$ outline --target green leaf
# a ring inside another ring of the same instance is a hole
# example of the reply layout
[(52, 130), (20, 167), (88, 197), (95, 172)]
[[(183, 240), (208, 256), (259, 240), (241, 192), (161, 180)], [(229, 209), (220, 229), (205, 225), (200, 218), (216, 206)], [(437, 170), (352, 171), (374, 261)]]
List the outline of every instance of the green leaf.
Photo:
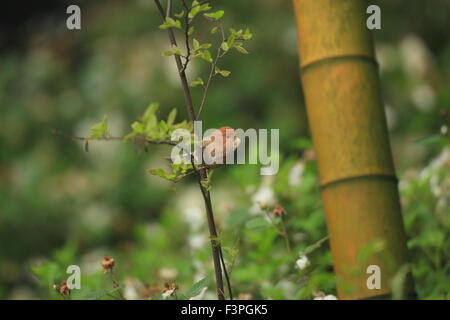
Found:
[(166, 29), (174, 27), (174, 28), (181, 29), (181, 22), (178, 20), (174, 20), (174, 19), (170, 17), (166, 17), (165, 22), (158, 27), (161, 29)]
[(93, 140), (98, 139), (102, 139), (107, 138), (110, 134), (107, 125), (107, 116), (104, 116), (102, 122), (94, 124), (91, 128), (90, 130), (90, 134), (89, 139)]
[(173, 45), (172, 47), (174, 51), (174, 54), (181, 55), (181, 51), (177, 46)]
[(253, 36), (248, 27), (245, 31), (244, 35), (243, 33), (243, 38), (244, 40), (248, 40), (252, 39)]
[(229, 47), (227, 42), (223, 42), (221, 45), (221, 49), (226, 52), (229, 50)]
[(163, 55), (166, 56), (176, 55), (180, 55), (182, 54), (180, 49), (177, 46), (173, 45), (172, 44), (172, 49), (171, 51), (167, 51), (163, 52)]
[(170, 181), (172, 181), (176, 179), (176, 175), (174, 174), (170, 174), (166, 172), (162, 169), (161, 168), (158, 168), (154, 169), (149, 169), (146, 171), (152, 175), (160, 177), (166, 179)]
[(215, 71), (216, 75), (218, 73), (222, 75), (224, 77), (228, 77), (231, 73), (231, 71), (226, 70), (222, 70), (217, 67), (216, 66)]
[(414, 142), (417, 144), (425, 146), (430, 146), (432, 145), (441, 146), (439, 145), (446, 146), (444, 145), (450, 141), (444, 137), (444, 136), (440, 134), (437, 134), (418, 139)]
[(192, 19), (199, 13), (205, 11), (207, 11), (211, 9), (211, 7), (208, 3), (202, 4), (204, 5), (199, 5), (199, 2), (194, 0), (192, 3), (192, 6), (189, 12), (188, 18), (191, 19)]
[(196, 15), (200, 12), (201, 12), (202, 7), (203, 6), (199, 5), (199, 2), (195, 0), (192, 2), (192, 6), (190, 10), (189, 11), (188, 18), (191, 19), (195, 18)]
[(215, 34), (217, 32), (218, 28), (217, 26), (216, 26), (212, 28), (210, 32), (212, 33), (210, 34)]
[(208, 51), (210, 50), (204, 50), (201, 56), (200, 57), (205, 60), (209, 62), (210, 63), (212, 63), (213, 60), (210, 52)]
[(171, 112), (169, 114), (167, 120), (167, 124), (169, 127), (173, 125), (174, 122), (177, 114), (177, 112), (176, 108), (173, 108)]
[(222, 18), (225, 12), (222, 10), (218, 10), (218, 11), (210, 13), (208, 13), (202, 14), (206, 17), (214, 20), (218, 20)]
[(326, 236), (315, 243), (309, 246), (303, 250), (300, 254), (301, 255), (308, 255), (322, 246), (329, 238), (329, 236)]
[(229, 36), (227, 40), (227, 44), (229, 48), (233, 47), (233, 44), (234, 46), (236, 36), (232, 34), (232, 35)]
[(205, 43), (201, 45), (200, 48), (203, 49), (208, 49), (212, 46), (211, 43)]
[(167, 123), (163, 120), (161, 120), (159, 124), (160, 132), (163, 135), (168, 133), (169, 129), (169, 127)]
[(190, 82), (190, 86), (192, 87), (196, 87), (200, 85), (204, 85), (204, 84), (203, 80), (199, 77), (198, 76), (196, 80)]
[(249, 52), (241, 45), (243, 44), (238, 43), (240, 44), (236, 43), (234, 46), (235, 49), (239, 52), (243, 54), (249, 54)]
[(184, 120), (181, 122), (177, 123), (172, 126), (172, 129), (185, 129), (191, 132), (192, 130), (193, 132), (193, 123), (185, 120)]
[(194, 26), (190, 26), (188, 30), (188, 36), (192, 35), (194, 33), (195, 27)]
[(147, 122), (151, 117), (155, 116), (155, 114), (159, 107), (159, 103), (150, 103), (150, 104), (147, 108), (142, 117), (140, 118), (142, 122)]
[(158, 120), (156, 113), (159, 107), (159, 103), (151, 103), (147, 108), (143, 115), (139, 117), (138, 121), (133, 122), (131, 126), (132, 132), (126, 135), (123, 140), (128, 141), (134, 138), (139, 135), (143, 135), (148, 139), (165, 139), (164, 132), (165, 125), (161, 129), (161, 125)]
[(133, 130), (133, 133), (140, 134), (145, 134), (145, 125), (143, 123), (135, 121), (136, 122), (133, 122), (131, 126)]
[(193, 48), (194, 50), (198, 50), (200, 48), (200, 44), (199, 41), (194, 38), (193, 41)]
[(141, 121), (145, 124), (146, 130), (156, 127), (157, 123), (157, 121), (156, 112), (159, 107), (159, 104), (157, 103), (151, 103), (144, 114), (141, 118)]
[(246, 223), (246, 228), (251, 229), (265, 229), (271, 227), (271, 224), (265, 219), (261, 217), (257, 217), (250, 220)]
[(54, 262), (48, 262), (41, 265), (30, 265), (31, 270), (37, 277), (41, 283), (41, 284), (46, 286), (50, 286), (54, 283), (63, 279), (67, 276), (64, 269), (61, 266)]
[(184, 294), (184, 298), (189, 299), (198, 295), (201, 293), (202, 289), (208, 286), (208, 280), (206, 277), (204, 278), (192, 285), (192, 287)]
[(152, 137), (159, 132), (158, 120), (156, 114), (156, 112), (159, 107), (159, 103), (151, 103), (144, 113), (139, 119), (138, 121), (133, 122), (131, 126), (132, 132), (128, 134), (124, 137), (124, 141), (128, 141), (138, 135), (143, 135), (147, 137)]
[(175, 17), (180, 18), (184, 17), (185, 16), (185, 12), (183, 9), (180, 13), (176, 14), (174, 14)]
[(208, 11), (213, 8), (208, 4), (210, 3), (206, 3), (200, 6), (200, 11)]

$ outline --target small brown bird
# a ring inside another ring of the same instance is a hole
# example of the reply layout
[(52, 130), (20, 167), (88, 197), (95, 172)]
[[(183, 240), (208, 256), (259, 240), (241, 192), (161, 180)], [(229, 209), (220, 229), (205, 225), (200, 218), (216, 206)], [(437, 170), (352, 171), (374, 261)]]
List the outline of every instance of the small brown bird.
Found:
[[(226, 164), (227, 156), (229, 156), (236, 150), (240, 143), (240, 139), (237, 137), (236, 132), (233, 128), (225, 126), (215, 130), (209, 135), (203, 138), (203, 140), (198, 145), (202, 148), (191, 153), (184, 153), (181, 157), (185, 163), (191, 163), (192, 157), (196, 164), (201, 164), (202, 167), (209, 168), (214, 168)], [(166, 158), (174, 164), (175, 160), (171, 158)]]
[[(238, 138), (234, 129), (228, 126), (224, 126), (219, 129), (215, 130), (212, 134), (204, 138), (201, 143), (203, 157), (202, 162), (208, 166), (215, 166), (223, 164), (226, 164), (227, 156), (230, 157), (231, 154), (236, 150), (240, 143), (240, 139)], [(193, 156), (197, 156), (195, 152)]]

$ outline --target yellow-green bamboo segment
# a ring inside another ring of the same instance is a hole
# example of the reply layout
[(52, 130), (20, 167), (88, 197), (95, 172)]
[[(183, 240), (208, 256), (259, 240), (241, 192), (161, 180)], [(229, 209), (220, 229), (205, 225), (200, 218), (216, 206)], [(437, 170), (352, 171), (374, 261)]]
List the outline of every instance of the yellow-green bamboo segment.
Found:
[[(405, 235), (402, 223), (396, 177), (392, 159), (383, 105), (380, 95), (378, 72), (370, 31), (366, 27), (366, 2), (361, 0), (293, 0), (298, 33), (301, 78), (307, 109), (308, 117), (319, 166), (321, 191), (326, 215), (334, 266), (338, 283), (338, 296), (343, 299), (384, 298), (392, 292), (391, 284), (395, 275), (400, 273), (408, 261)], [(379, 266), (381, 273), (381, 289), (369, 288), (366, 281), (373, 273), (366, 273), (369, 265)], [(404, 283), (406, 293), (413, 296), (414, 290), (412, 278), (408, 275)]]

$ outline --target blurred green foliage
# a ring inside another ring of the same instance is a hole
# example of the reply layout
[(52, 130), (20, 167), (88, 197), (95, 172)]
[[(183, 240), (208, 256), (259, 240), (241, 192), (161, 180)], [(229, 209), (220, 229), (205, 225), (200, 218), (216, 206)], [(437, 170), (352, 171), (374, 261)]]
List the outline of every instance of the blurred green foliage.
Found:
[[(72, 264), (80, 265), (82, 272), (82, 290), (72, 290), (73, 298), (112, 298), (116, 295), (109, 275), (102, 272), (101, 263), (104, 254), (116, 260), (115, 275), (122, 286), (118, 289), (129, 298), (162, 297), (151, 292), (153, 284), (161, 290), (164, 282), (177, 282), (180, 294), (199, 293), (203, 283), (192, 285), (209, 276), (205, 298), (214, 298), (211, 260), (201, 195), (193, 179), (174, 184), (145, 173), (148, 168), (163, 167), (170, 149), (166, 146), (150, 146), (147, 152), (136, 153), (131, 143), (91, 141), (87, 154), (82, 143), (50, 133), (54, 129), (76, 136), (87, 136), (90, 127), (107, 115), (109, 133), (118, 137), (131, 131), (129, 125), (143, 113), (151, 101), (159, 101), (158, 118), (165, 119), (173, 107), (178, 111), (177, 121), (186, 118), (181, 89), (172, 57), (164, 57), (160, 53), (171, 49), (165, 30), (157, 28), (162, 22), (152, 1), (110, 1), (106, 3), (82, 2), (82, 31), (68, 31), (65, 27), (65, 14), (60, 12), (28, 24), (29, 33), (24, 46), (7, 48), (0, 52), (0, 103), (2, 112), (0, 140), (0, 298), (59, 298), (52, 285), (66, 278), (65, 269)], [(215, 1), (214, 10), (225, 10), (224, 27), (239, 26), (252, 30), (254, 39), (245, 46), (251, 55), (227, 55), (218, 67), (232, 71), (228, 78), (213, 81), (203, 115), (204, 128), (227, 126), (239, 128), (280, 128), (281, 165), (279, 174), (271, 179), (261, 179), (257, 165), (236, 165), (216, 170), (212, 185), (212, 198), (236, 296), (279, 299), (311, 299), (316, 290), (335, 295), (335, 281), (329, 247), (325, 243), (307, 255), (311, 264), (302, 271), (295, 267), (299, 254), (328, 234), (317, 184), (317, 170), (311, 148), (299, 79), (295, 23), (289, 2), (267, 1)], [(448, 146), (448, 129), (450, 109), (450, 44), (448, 34), (450, 9), (448, 1), (373, 1), (382, 8), (382, 31), (374, 31), (387, 116), (400, 183), (405, 223), (409, 239), (417, 290), (420, 298), (448, 299), (450, 278), (450, 158)], [(264, 217), (278, 203), (287, 211), (283, 217), (291, 248), (289, 253), (285, 240)], [(202, 44), (210, 38), (210, 27), (206, 21), (196, 26), (196, 39)], [(207, 73), (208, 64), (199, 61), (188, 76), (192, 80)], [(201, 97), (201, 88), (192, 88), (197, 108)]]

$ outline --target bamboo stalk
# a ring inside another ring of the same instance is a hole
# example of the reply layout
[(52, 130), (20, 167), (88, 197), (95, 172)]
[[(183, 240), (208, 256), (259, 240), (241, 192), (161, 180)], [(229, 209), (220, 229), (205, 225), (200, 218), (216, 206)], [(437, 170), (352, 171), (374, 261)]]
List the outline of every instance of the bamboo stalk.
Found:
[[(343, 299), (386, 298), (392, 293), (391, 283), (394, 277), (409, 260), (402, 220), (396, 176), (391, 153), (386, 121), (379, 86), (378, 69), (370, 33), (366, 26), (366, 2), (361, 0), (293, 0), (298, 34), (301, 79), (306, 103), (308, 118), (317, 156), (320, 175), (321, 192), (327, 219), (333, 261), (338, 283), (338, 296)], [(366, 271), (369, 265), (379, 265), (381, 273), (381, 289), (371, 289), (366, 285), (369, 275)], [(407, 293), (413, 295), (414, 289), (412, 277), (408, 275), (404, 284)]]

